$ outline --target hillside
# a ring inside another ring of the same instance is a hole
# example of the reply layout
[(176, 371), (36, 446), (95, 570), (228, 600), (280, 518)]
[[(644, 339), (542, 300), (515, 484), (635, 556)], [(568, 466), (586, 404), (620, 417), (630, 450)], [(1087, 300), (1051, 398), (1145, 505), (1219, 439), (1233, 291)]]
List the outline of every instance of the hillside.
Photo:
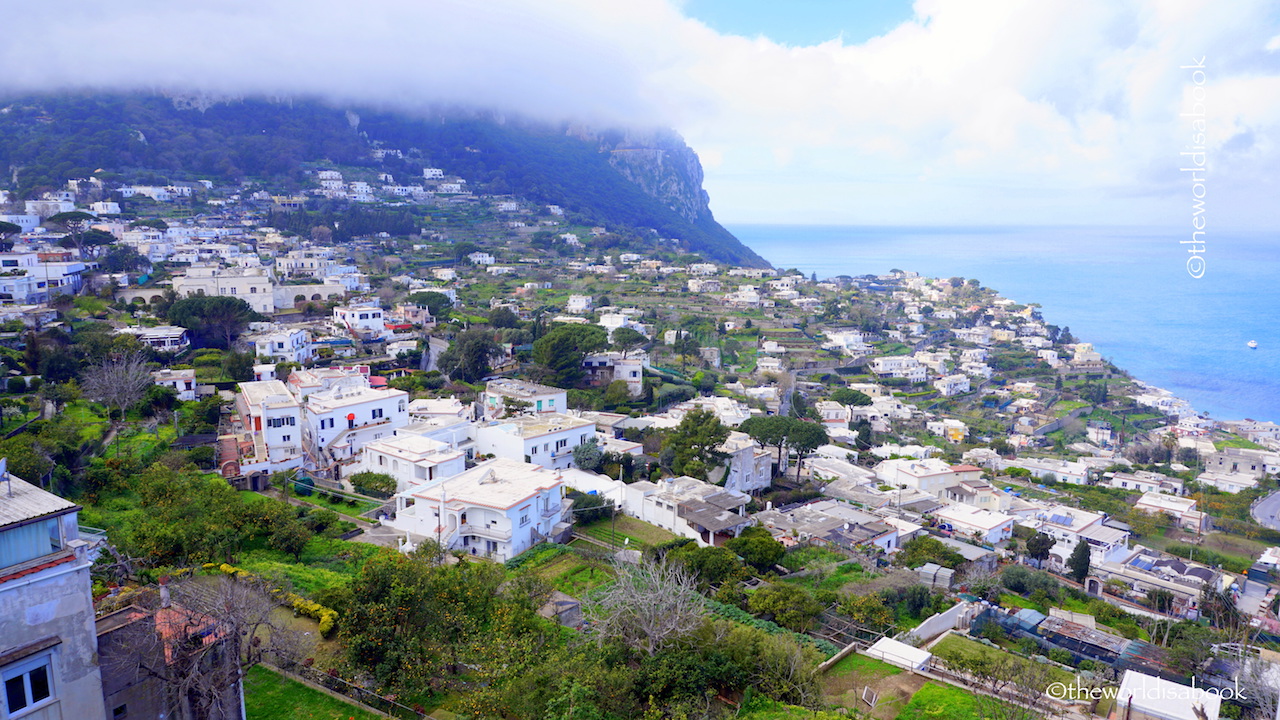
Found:
[(337, 108), (314, 101), (222, 100), (136, 95), (35, 95), (0, 101), (0, 185), (22, 199), (59, 186), (69, 178), (122, 173), (143, 180), (212, 179), (218, 181), (266, 180), (286, 191), (307, 185), (303, 163), (328, 162), (346, 166), (375, 165), (369, 153), (373, 143), (402, 150), (405, 157), (377, 163), (404, 184), (421, 177), (421, 167), (442, 167), (482, 193), (517, 195), (537, 202), (561, 205), (583, 222), (618, 228), (652, 228), (661, 236), (679, 239), (688, 250), (722, 262), (768, 265), (714, 220), (702, 185), (702, 169), (695, 154), (673, 132), (654, 132), (645, 136), (564, 125), (559, 126), (455, 111), (427, 117), (358, 108)]

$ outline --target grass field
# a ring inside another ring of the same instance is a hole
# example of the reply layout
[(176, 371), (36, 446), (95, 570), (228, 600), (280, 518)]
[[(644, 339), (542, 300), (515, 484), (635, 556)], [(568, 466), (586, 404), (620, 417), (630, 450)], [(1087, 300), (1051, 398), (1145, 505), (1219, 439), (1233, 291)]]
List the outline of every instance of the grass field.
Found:
[(248, 671), (244, 683), (246, 718), (252, 720), (375, 720), (383, 716), (371, 713), (359, 707), (280, 675), (261, 666), (255, 666)]
[(831, 667), (827, 672), (827, 677), (842, 677), (854, 675), (865, 682), (895, 675), (901, 673), (902, 669), (876, 659), (855, 653), (851, 653)]
[(974, 696), (961, 688), (929, 682), (914, 694), (909, 702), (897, 716), (896, 720), (978, 720)]
[[(675, 535), (661, 528), (625, 515), (617, 515), (615, 521), (606, 519), (578, 527), (579, 532), (601, 541), (619, 547), (625, 544), (633, 546), (652, 546), (675, 539)], [(630, 543), (623, 543), (628, 539)]]

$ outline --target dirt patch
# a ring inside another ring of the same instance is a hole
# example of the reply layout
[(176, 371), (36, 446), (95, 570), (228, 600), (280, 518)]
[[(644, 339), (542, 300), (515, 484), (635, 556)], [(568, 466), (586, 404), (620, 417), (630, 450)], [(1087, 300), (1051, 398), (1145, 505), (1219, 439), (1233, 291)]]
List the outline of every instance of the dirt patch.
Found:
[(912, 586), (920, 583), (919, 577), (915, 572), (898, 568), (886, 568), (876, 577), (847, 584), (841, 588), (840, 593), (856, 595), (866, 595), (876, 593), (882, 590), (903, 588)]
[[(857, 710), (879, 720), (893, 720), (907, 704), (912, 696), (927, 682), (927, 678), (911, 673), (903, 672), (892, 676), (876, 678), (866, 678), (854, 673), (841, 677), (829, 677), (823, 689), (828, 703)], [(876, 707), (871, 709), (862, 699), (863, 689), (869, 686), (878, 696)]]

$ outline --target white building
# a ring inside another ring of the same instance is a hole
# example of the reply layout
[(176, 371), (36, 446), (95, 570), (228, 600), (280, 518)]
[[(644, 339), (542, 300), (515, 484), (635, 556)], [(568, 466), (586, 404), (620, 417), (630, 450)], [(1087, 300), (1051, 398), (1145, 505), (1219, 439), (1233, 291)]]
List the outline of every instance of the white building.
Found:
[(308, 460), (320, 467), (355, 458), (366, 443), (393, 436), (395, 430), (408, 424), (408, 394), (400, 390), (370, 387), (368, 378), (352, 373), (349, 377), (333, 382), (329, 388), (308, 393), (304, 405), (306, 421), (305, 436), (309, 456)]
[(946, 376), (935, 381), (933, 385), (943, 397), (949, 397), (965, 393), (970, 392), (971, 386), (969, 376), (962, 374), (955, 374)]
[(335, 307), (333, 311), (332, 319), (336, 328), (352, 336), (361, 338), (372, 337), (382, 338), (386, 333), (384, 310), (375, 304), (357, 304)]
[(1140, 492), (1154, 492), (1178, 495), (1183, 494), (1184, 484), (1181, 479), (1171, 477), (1158, 473), (1146, 471), (1137, 471), (1132, 473), (1122, 472), (1105, 473), (1102, 479), (1098, 484), (1101, 486)]
[(606, 385), (615, 381), (622, 381), (626, 383), (629, 395), (633, 398), (639, 398), (643, 393), (643, 370), (645, 366), (645, 358), (638, 356), (628, 356), (622, 352), (613, 351), (588, 355), (583, 359), (583, 364), (593, 384)]
[(1106, 562), (1123, 562), (1131, 553), (1128, 544), (1129, 535), (1126, 531), (1104, 525), (1105, 515), (1057, 504), (1037, 514), (1033, 518), (1020, 522), (1059, 541), (1052, 547), (1049, 564), (1063, 569), (1078, 542), (1087, 542), (1090, 547), (1092, 567), (1099, 567)]
[(668, 530), (679, 536), (695, 540), (699, 546), (721, 546), (754, 522), (744, 513), (750, 497), (743, 493), (724, 488), (690, 477), (679, 477), (658, 482), (640, 481), (627, 485), (624, 489), (623, 513)]
[(1195, 481), (1203, 485), (1214, 487), (1221, 491), (1233, 494), (1256, 487), (1259, 479), (1247, 472), (1205, 472), (1198, 475)]
[(475, 431), (476, 452), (556, 469), (573, 467), (573, 450), (596, 435), (594, 422), (559, 413), (544, 413), (537, 415), (522, 415), (478, 426)]
[(438, 541), (443, 547), (503, 561), (511, 559), (538, 543), (567, 529), (563, 524), (569, 504), (563, 497), (564, 484), (560, 473), (534, 465), (506, 459), (495, 459), (453, 477), (419, 485), (397, 495), (397, 516), (386, 523), (391, 527), (420, 537)]
[(263, 267), (224, 268), (215, 266), (191, 266), (184, 275), (173, 277), (173, 288), (180, 298), (202, 295), (235, 297), (245, 301), (257, 312), (267, 314), (274, 312), (276, 308), (271, 277), (267, 268)]
[(726, 489), (746, 493), (754, 493), (768, 488), (772, 481), (772, 454), (767, 450), (763, 449), (746, 433), (732, 431), (718, 449), (727, 455), (725, 463), (726, 469), (722, 484)]
[(298, 328), (283, 328), (276, 330), (250, 336), (244, 339), (252, 347), (259, 358), (268, 359), (276, 363), (290, 362), (302, 364), (314, 360), (314, 350), (312, 346), (312, 336), (309, 330)]
[(1085, 463), (1049, 458), (1022, 458), (1002, 459), (997, 462), (998, 470), (1007, 470), (1011, 468), (1021, 468), (1029, 471), (1035, 479), (1042, 479), (1047, 476), (1058, 482), (1080, 485), (1086, 484), (1090, 468)]
[(240, 383), (236, 403), (240, 431), (234, 435), (239, 451), (239, 473), (248, 476), (256, 473), (269, 474), (301, 467), (304, 455), (302, 410), (299, 401), (279, 379)]
[(396, 492), (404, 492), (414, 486), (424, 483), (428, 484), (460, 474), (465, 471), (465, 453), (444, 442), (421, 436), (398, 434), (392, 437), (372, 441), (365, 445), (361, 460), (363, 470), (388, 475), (396, 479)]
[(951, 526), (954, 532), (964, 535), (976, 537), (981, 541), (990, 544), (994, 544), (1010, 538), (1016, 518), (1000, 512), (972, 507), (966, 504), (956, 504), (936, 511), (934, 515), (941, 521)]
[(497, 378), (488, 382), (481, 399), (483, 413), (486, 418), (497, 418), (507, 414), (507, 402), (512, 401), (526, 404), (528, 413), (559, 413), (567, 410), (567, 390), (509, 378)]
[(134, 335), (143, 344), (157, 351), (167, 353), (181, 353), (191, 347), (191, 340), (187, 329), (179, 326), (164, 325), (152, 327), (128, 327), (120, 329), (120, 333)]
[(576, 295), (570, 295), (566, 305), (566, 312), (577, 314), (582, 314), (588, 312), (592, 309), (593, 301), (592, 297), (588, 295)]
[(1134, 504), (1135, 509), (1147, 512), (1166, 515), (1176, 521), (1181, 528), (1200, 534), (1209, 528), (1209, 518), (1204, 512), (1197, 510), (1197, 501), (1192, 498), (1178, 497), (1156, 491), (1150, 491), (1144, 493), (1140, 499)]
[(172, 388), (176, 391), (178, 401), (196, 401), (196, 392), (195, 388), (196, 380), (194, 369), (175, 369), (165, 368), (151, 373), (154, 383), (159, 386)]

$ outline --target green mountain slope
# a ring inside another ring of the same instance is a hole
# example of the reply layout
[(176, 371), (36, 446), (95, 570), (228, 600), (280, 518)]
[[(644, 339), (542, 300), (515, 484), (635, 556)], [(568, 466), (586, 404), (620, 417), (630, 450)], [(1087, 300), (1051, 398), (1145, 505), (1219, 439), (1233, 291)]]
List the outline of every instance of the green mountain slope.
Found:
[(717, 223), (710, 212), (696, 155), (673, 133), (654, 133), (646, 137), (455, 112), (426, 117), (357, 108), (342, 109), (312, 101), (273, 102), (257, 98), (222, 101), (142, 95), (97, 94), (32, 96), (0, 100), (0, 184), (23, 198), (60, 186), (66, 179), (110, 172), (152, 171), (168, 179), (205, 178), (220, 180), (268, 179), (286, 191), (303, 185), (302, 163), (323, 161), (371, 167), (370, 142), (405, 151), (405, 158), (386, 162), (400, 182), (412, 182), (423, 166), (439, 167), (462, 177), (480, 192), (517, 195), (542, 203), (559, 204), (585, 221), (614, 227), (651, 228), (663, 237), (678, 239), (688, 250), (722, 262), (762, 266), (768, 264)]

